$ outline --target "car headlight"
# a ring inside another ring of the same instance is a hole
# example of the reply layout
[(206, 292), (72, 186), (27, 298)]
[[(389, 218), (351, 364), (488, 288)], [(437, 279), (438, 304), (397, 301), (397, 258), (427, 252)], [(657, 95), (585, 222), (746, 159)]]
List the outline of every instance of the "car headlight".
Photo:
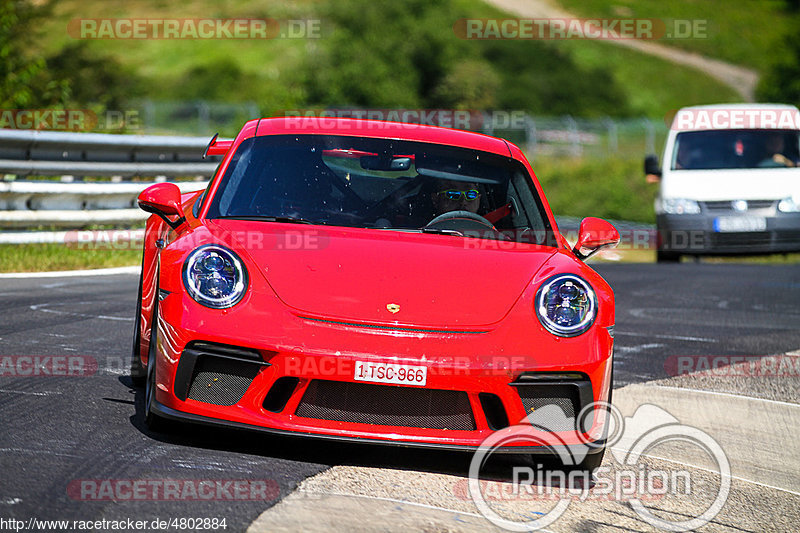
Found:
[(791, 197), (783, 199), (779, 202), (778, 207), (778, 211), (786, 213), (793, 213), (800, 212), (800, 197)]
[(693, 200), (677, 198), (666, 198), (661, 200), (661, 208), (664, 213), (669, 214), (698, 214), (701, 212), (700, 207), (698, 202)]
[(205, 306), (217, 309), (228, 308), (238, 303), (244, 295), (248, 285), (247, 272), (241, 260), (232, 251), (217, 245), (205, 245), (194, 250), (185, 261), (183, 271), (183, 282), (190, 296), (199, 303)]
[(553, 334), (564, 337), (571, 337), (579, 335), (586, 331), (592, 324), (597, 314), (597, 305), (596, 296), (590, 285), (580, 277), (570, 274), (562, 274), (551, 278), (541, 285), (536, 296), (536, 313), (539, 320), (544, 327)]

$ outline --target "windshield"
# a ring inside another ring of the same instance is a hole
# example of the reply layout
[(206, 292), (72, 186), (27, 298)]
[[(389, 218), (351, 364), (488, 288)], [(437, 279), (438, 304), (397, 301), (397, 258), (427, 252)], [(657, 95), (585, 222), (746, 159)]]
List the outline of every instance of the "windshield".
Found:
[(800, 162), (800, 132), (788, 130), (718, 130), (710, 131), (681, 132), (677, 135), (671, 168), (675, 170), (772, 168), (795, 168)]
[(553, 237), (539, 198), (525, 168), (512, 158), (478, 151), (434, 144), (387, 139), (318, 135), (276, 135), (256, 137), (243, 141), (234, 155), (210, 204), (208, 218), (234, 218), (319, 224), (372, 229), (438, 233), (551, 245)]

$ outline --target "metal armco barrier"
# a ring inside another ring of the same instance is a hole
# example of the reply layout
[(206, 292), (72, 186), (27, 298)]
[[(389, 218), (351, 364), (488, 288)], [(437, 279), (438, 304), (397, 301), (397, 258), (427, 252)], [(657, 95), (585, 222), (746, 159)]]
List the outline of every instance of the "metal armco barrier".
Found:
[[(139, 176), (150, 177), (193, 177), (201, 181), (177, 183), (183, 193), (204, 188), (219, 163), (220, 157), (201, 158), (211, 137), (185, 137), (75, 133), (17, 130), (0, 130), (0, 174), (13, 175), (14, 181), (0, 180), (0, 229), (22, 229), (43, 226), (77, 228), (92, 224), (114, 225), (135, 223), (146, 219), (148, 215), (136, 207), (137, 195), (153, 182), (81, 182), (65, 183), (61, 181), (38, 180), (22, 181), (17, 178), (31, 176), (113, 176), (121, 179)], [(10, 241), (0, 231), (0, 242), (22, 242), (18, 234)], [(29, 242), (41, 242), (41, 237), (32, 233)]]
[(71, 175), (94, 176), (191, 176), (195, 175), (210, 176), (216, 167), (219, 158), (202, 159), (202, 155), (211, 137), (183, 137), (56, 132), (0, 129), (0, 173), (22, 176), (34, 175), (38, 176)]

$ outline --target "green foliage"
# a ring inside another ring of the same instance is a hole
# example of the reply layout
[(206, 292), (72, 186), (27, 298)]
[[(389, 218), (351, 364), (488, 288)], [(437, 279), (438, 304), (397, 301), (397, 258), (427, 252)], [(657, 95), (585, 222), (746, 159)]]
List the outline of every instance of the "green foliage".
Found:
[(230, 100), (232, 95), (236, 95), (235, 100), (247, 100), (249, 96), (253, 96), (251, 89), (259, 83), (256, 75), (244, 72), (238, 64), (226, 58), (219, 58), (206, 63), (195, 65), (179, 79), (174, 89), (176, 93), (181, 95), (182, 99), (193, 100), (212, 100), (223, 101)]
[(465, 15), (454, 0), (431, 1), (419, 0), (376, 4), (370, 0), (328, 0), (322, 7), (324, 20), (335, 27), (304, 64), (302, 81), (310, 105), (336, 106), (479, 109), (511, 109), (550, 114), (598, 115), (606, 113), (627, 114), (625, 97), (609, 73), (598, 69), (578, 67), (570, 57), (550, 44), (537, 41), (504, 40), (472, 41), (457, 38), (452, 30), (454, 22)]
[(33, 29), (51, 14), (53, 2), (34, 2), (30, 0), (4, 0), (0, 5), (0, 108), (20, 109), (43, 108), (91, 107), (101, 110), (108, 108), (121, 109), (123, 100), (137, 94), (138, 80), (130, 69), (125, 69), (114, 59), (94, 54), (85, 43), (69, 44), (47, 58), (35, 56), (35, 33)]
[(126, 101), (142, 92), (142, 82), (132, 69), (124, 67), (112, 57), (97, 55), (84, 41), (70, 44), (46, 59), (47, 76), (41, 78), (40, 83), (49, 83), (56, 82), (66, 89), (65, 99), (71, 106), (98, 106), (102, 109), (123, 109)]
[(642, 161), (625, 158), (581, 159), (549, 158), (532, 158), (532, 165), (555, 215), (580, 217), (595, 216), (603, 218), (650, 223), (656, 222), (653, 203), (658, 187), (646, 183), (642, 169)]
[(42, 97), (34, 92), (31, 82), (44, 71), (45, 63), (41, 58), (32, 59), (28, 57), (31, 40), (31, 27), (36, 18), (40, 16), (41, 9), (24, 0), (4, 0), (0, 5), (0, 108), (16, 108), (29, 107)]
[(800, 0), (796, 2), (787, 2), (787, 9), (791, 14), (791, 18), (794, 22), (792, 29), (785, 34), (780, 42), (774, 47), (772, 57), (774, 58), (758, 85), (756, 96), (761, 101), (792, 104), (800, 106), (800, 40), (797, 35), (796, 28), (800, 21)]

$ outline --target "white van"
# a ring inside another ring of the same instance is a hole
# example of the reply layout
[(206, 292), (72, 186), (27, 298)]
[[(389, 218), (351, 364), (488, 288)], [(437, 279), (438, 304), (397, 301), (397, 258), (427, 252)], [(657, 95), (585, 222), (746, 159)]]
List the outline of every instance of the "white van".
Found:
[(795, 106), (764, 104), (728, 104), (682, 108), (674, 117), (667, 140), (661, 166), (654, 154), (644, 160), (648, 182), (660, 183), (660, 190), (655, 202), (658, 235), (657, 256), (659, 262), (676, 262), (684, 255), (719, 254), (759, 254), (800, 251), (800, 112)]

